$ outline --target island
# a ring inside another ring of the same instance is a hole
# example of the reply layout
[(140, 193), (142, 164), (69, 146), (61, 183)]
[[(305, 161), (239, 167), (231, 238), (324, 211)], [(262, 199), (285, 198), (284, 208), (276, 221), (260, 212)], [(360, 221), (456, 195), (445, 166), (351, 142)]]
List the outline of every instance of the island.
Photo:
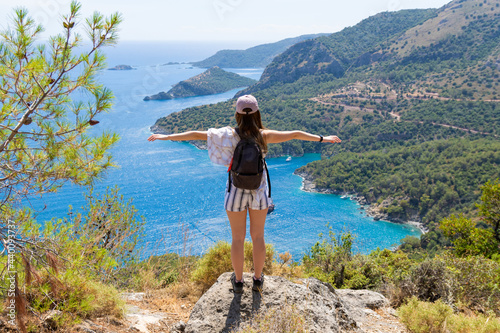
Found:
[(162, 66), (174, 65), (187, 64), (186, 62), (167, 62), (169, 63), (164, 63)]
[(129, 65), (117, 65), (117, 66), (110, 68), (107, 69), (109, 70), (134, 70), (134, 68)]
[(230, 72), (225, 71), (217, 66), (215, 66), (198, 75), (180, 82), (175, 85), (167, 92), (163, 92), (150, 96), (145, 96), (144, 101), (155, 100), (168, 100), (172, 99), (222, 93), (236, 88), (249, 86), (255, 83), (255, 80)]

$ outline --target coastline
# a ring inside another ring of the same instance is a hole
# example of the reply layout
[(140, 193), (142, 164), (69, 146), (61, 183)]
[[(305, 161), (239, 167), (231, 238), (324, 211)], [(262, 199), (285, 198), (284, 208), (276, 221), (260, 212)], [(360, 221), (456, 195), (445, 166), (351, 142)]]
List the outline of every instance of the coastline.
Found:
[[(387, 213), (382, 212), (381, 208), (389, 206), (390, 204), (395, 198), (388, 198), (379, 204), (372, 204), (367, 201), (365, 197), (357, 195), (356, 193), (347, 193), (345, 192), (321, 188), (317, 188), (313, 181), (313, 178), (308, 174), (304, 172), (294, 172), (294, 174), (299, 176), (302, 180), (301, 190), (307, 192), (326, 194), (344, 195), (348, 195), (349, 199), (356, 201), (359, 205), (361, 210), (365, 210), (366, 216), (372, 217), (376, 221), (380, 220), (400, 224), (409, 225), (419, 229), (422, 234), (425, 234), (430, 231), (420, 221), (414, 220), (404, 220), (397, 218), (390, 218)], [(186, 141), (198, 149), (203, 150), (207, 150), (207, 144), (203, 141)], [(149, 128), (154, 134), (169, 134), (160, 127), (156, 125), (154, 125)]]
[(372, 204), (368, 203), (365, 197), (354, 194), (345, 193), (340, 191), (318, 188), (314, 185), (313, 179), (309, 174), (302, 172), (295, 172), (295, 175), (301, 177), (302, 181), (301, 190), (306, 192), (326, 194), (344, 195), (348, 195), (350, 199), (356, 201), (360, 205), (360, 209), (365, 211), (366, 215), (373, 218), (375, 221), (381, 220), (393, 223), (410, 225), (418, 228), (423, 235), (429, 231), (420, 221), (408, 220), (403, 220), (395, 218), (390, 218), (387, 214), (382, 212), (380, 208), (385, 206), (392, 202), (393, 198), (384, 200), (380, 205)]

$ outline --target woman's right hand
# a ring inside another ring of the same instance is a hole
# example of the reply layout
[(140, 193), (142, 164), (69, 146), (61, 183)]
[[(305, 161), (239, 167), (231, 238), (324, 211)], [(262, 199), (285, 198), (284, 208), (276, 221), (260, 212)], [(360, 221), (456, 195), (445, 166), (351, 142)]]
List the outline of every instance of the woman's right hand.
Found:
[(326, 136), (323, 138), (323, 142), (336, 143), (340, 143), (341, 141), (342, 140), (338, 137), (333, 135), (331, 136)]
[(166, 138), (167, 136), (160, 134), (153, 134), (146, 140), (150, 141), (161, 140), (166, 140)]

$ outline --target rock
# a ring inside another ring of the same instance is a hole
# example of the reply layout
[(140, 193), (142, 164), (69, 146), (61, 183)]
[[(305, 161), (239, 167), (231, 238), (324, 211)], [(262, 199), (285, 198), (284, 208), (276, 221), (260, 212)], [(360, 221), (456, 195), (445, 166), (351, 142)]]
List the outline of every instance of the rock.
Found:
[(74, 329), (76, 332), (91, 333), (97, 333), (97, 332), (91, 329), (84, 325), (80, 324), (75, 326)]
[(126, 320), (131, 323), (130, 328), (134, 328), (138, 331), (148, 333), (148, 325), (156, 325), (160, 324), (163, 319), (167, 317), (167, 314), (160, 312), (152, 312), (148, 310), (142, 309), (136, 306), (132, 305), (127, 305), (127, 312), (125, 316)]
[(145, 293), (143, 292), (136, 292), (132, 293), (124, 292), (120, 294), (120, 295), (123, 300), (130, 301), (143, 301), (145, 297)]
[(75, 332), (94, 333), (100, 333), (106, 331), (107, 333), (111, 333), (111, 331), (106, 330), (103, 326), (99, 325), (88, 319), (84, 319), (81, 323), (77, 325), (73, 328)]
[(389, 305), (387, 299), (380, 293), (368, 290), (361, 290), (341, 289), (336, 290), (337, 294), (341, 297), (344, 302), (346, 306), (353, 308), (368, 308), (373, 310), (378, 308), (385, 307)]
[(263, 293), (252, 292), (251, 286), (252, 276), (249, 272), (244, 274), (245, 285), (243, 294), (233, 294), (230, 279), (232, 273), (223, 273), (217, 281), (195, 304), (184, 332), (229, 332), (241, 323), (250, 319), (254, 311), (266, 311), (266, 309), (276, 308), (284, 304), (293, 304), (299, 312), (305, 315), (306, 325), (308, 332), (360, 332), (359, 328), (347, 310), (336, 291), (329, 285), (314, 278), (302, 279), (299, 285), (281, 277), (266, 276)]
[(47, 312), (42, 316), (43, 323), (44, 321), (44, 326), (45, 326), (50, 329), (55, 330), (56, 330), (58, 325), (55, 317), (56, 317), (60, 316), (62, 312), (59, 310), (51, 310)]
[(186, 325), (187, 324), (182, 321), (180, 321), (173, 325), (173, 326), (171, 330), (171, 333), (178, 333), (185, 332)]
[(360, 327), (362, 327), (365, 332), (407, 332), (403, 324), (398, 321), (395, 310), (389, 306), (389, 303), (385, 297), (379, 293), (367, 290), (360, 290), (340, 289), (335, 291), (342, 300), (349, 313)]

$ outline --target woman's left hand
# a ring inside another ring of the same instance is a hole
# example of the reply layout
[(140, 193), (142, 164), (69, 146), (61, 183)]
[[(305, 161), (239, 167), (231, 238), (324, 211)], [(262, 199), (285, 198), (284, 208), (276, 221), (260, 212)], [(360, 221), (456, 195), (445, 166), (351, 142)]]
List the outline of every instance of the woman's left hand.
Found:
[(323, 138), (323, 142), (336, 143), (340, 143), (341, 141), (341, 139), (339, 137), (335, 136), (326, 136)]

